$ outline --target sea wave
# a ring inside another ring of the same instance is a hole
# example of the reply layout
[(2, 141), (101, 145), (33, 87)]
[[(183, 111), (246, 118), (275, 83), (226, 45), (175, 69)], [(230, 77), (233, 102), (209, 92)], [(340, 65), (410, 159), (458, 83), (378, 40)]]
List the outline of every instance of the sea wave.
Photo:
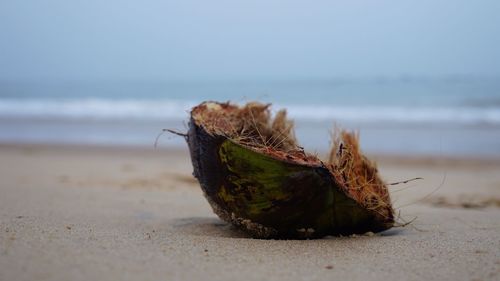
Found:
[[(184, 120), (188, 115), (189, 109), (198, 103), (197, 101), (168, 100), (108, 99), (84, 98), (86, 99), (0, 99), (0, 118), (43, 118), (66, 119), (117, 120)], [(312, 121), (327, 121), (356, 122), (368, 123), (377, 122), (418, 123), (450, 123), (471, 125), (480, 124), (500, 125), (500, 107), (479, 108), (472, 106), (451, 106), (427, 107), (417, 106), (413, 107), (407, 106), (342, 106), (318, 105), (306, 104), (302, 105), (294, 104), (281, 104), (272, 106), (274, 109), (287, 108), (290, 117), (297, 120)]]

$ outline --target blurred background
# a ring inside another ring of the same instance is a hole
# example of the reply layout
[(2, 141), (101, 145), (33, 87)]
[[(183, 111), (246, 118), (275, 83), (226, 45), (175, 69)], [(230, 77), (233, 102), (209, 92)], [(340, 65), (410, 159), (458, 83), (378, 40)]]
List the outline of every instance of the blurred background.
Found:
[[(500, 2), (496, 1), (282, 1), (267, 0), (237, 1), (115, 1), (48, 1), (0, 1), (0, 143), (36, 143), (153, 146), (157, 134), (164, 128), (183, 130), (191, 107), (205, 100), (230, 101), (241, 103), (254, 100), (273, 103), (273, 109), (288, 108), (290, 117), (296, 120), (297, 134), (302, 145), (312, 151), (326, 151), (334, 123), (360, 132), (363, 149), (372, 154), (389, 154), (500, 157)], [(179, 147), (184, 145), (182, 138), (164, 135), (159, 146)]]

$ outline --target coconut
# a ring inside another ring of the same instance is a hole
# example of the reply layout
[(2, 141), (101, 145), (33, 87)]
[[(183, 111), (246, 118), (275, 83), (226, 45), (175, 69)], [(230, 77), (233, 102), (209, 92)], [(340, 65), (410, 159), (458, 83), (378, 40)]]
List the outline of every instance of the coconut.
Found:
[(380, 178), (375, 163), (366, 158), (360, 151), (358, 137), (355, 133), (339, 130), (334, 138), (333, 145), (327, 161), (320, 160), (317, 156), (306, 153), (298, 144), (294, 135), (293, 122), (287, 119), (286, 110), (279, 111), (272, 119), (269, 104), (252, 102), (240, 107), (231, 103), (205, 102), (192, 109), (188, 132), (185, 136), (188, 144), (195, 176), (214, 212), (223, 220), (232, 224), (256, 238), (295, 239), (320, 238), (329, 235), (345, 235), (378, 232), (391, 228), (394, 224), (394, 214), (387, 186)]

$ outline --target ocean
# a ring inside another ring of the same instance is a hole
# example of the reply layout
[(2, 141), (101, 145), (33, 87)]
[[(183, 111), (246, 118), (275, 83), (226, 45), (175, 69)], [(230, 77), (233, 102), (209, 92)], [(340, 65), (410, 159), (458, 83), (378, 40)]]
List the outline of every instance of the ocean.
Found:
[[(323, 152), (329, 147), (331, 131), (335, 125), (360, 132), (362, 149), (369, 153), (382, 154), (500, 157), (500, 80), (492, 78), (454, 77), (435, 78), (403, 78), (340, 79), (252, 81), (134, 81), (46, 82), (6, 81), (0, 82), (0, 143), (37, 143), (153, 146), (157, 135), (165, 128), (185, 131), (190, 108), (204, 100), (229, 101), (240, 103), (256, 100), (272, 104), (273, 111), (287, 107), (289, 115), (296, 122), (296, 133), (300, 143), (309, 151)], [(184, 147), (183, 138), (164, 133), (159, 142), (159, 147)]]

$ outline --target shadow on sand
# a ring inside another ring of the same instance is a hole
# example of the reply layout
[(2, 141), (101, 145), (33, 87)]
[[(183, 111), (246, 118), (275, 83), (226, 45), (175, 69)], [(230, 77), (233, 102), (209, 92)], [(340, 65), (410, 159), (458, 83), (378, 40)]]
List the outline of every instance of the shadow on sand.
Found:
[(173, 220), (173, 224), (174, 228), (184, 233), (192, 235), (201, 236), (217, 237), (236, 238), (250, 238), (252, 237), (243, 232), (239, 230), (235, 227), (217, 218), (205, 217), (189, 217), (187, 218), (181, 218)]
[[(184, 218), (174, 219), (172, 223), (175, 229), (186, 234), (200, 236), (235, 238), (243, 238), (252, 239), (252, 237), (233, 226), (217, 218), (207, 217), (190, 217)], [(405, 230), (404, 228), (393, 228), (377, 234), (378, 237), (397, 236), (402, 235)], [(327, 236), (321, 239), (334, 239), (339, 238), (336, 236)]]

